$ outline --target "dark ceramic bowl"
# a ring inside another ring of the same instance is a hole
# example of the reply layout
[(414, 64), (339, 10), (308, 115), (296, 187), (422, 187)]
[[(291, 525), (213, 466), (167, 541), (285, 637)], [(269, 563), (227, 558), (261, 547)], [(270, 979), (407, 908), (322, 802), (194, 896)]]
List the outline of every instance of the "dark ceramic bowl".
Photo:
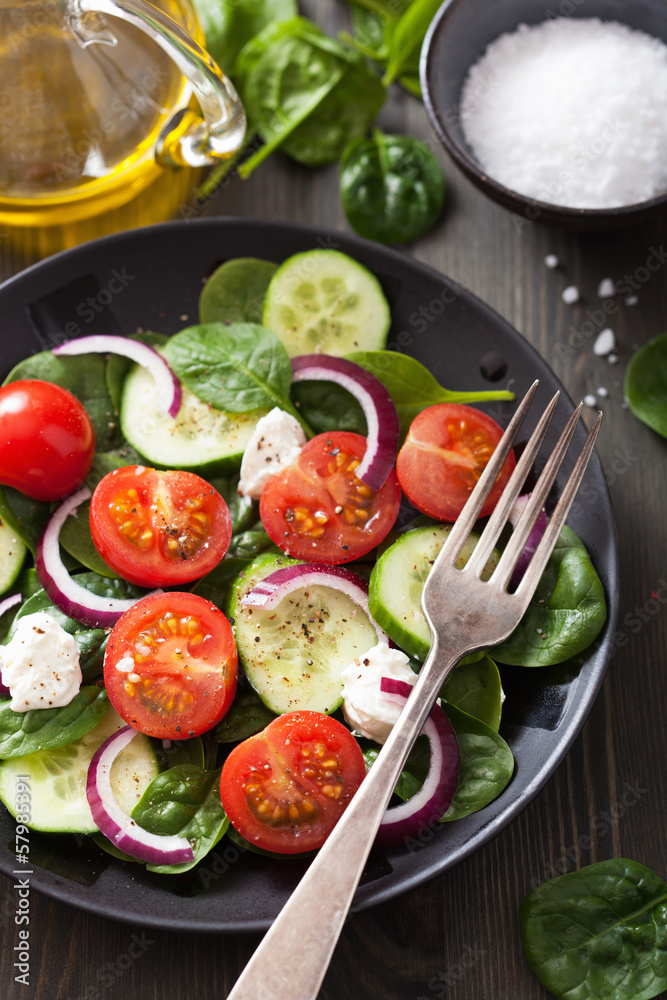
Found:
[(667, 42), (667, 4), (662, 0), (555, 0), (550, 5), (541, 0), (446, 0), (431, 24), (423, 46), (421, 60), (421, 82), (425, 104), (432, 126), (448, 153), (473, 183), (492, 199), (523, 218), (571, 229), (586, 230), (617, 229), (644, 221), (667, 207), (667, 190), (646, 201), (611, 209), (583, 209), (562, 207), (522, 195), (489, 177), (473, 156), (465, 140), (458, 111), (461, 90), (468, 70), (483, 54), (488, 45), (503, 33), (515, 31), (519, 24), (536, 25), (555, 15), (618, 21)]

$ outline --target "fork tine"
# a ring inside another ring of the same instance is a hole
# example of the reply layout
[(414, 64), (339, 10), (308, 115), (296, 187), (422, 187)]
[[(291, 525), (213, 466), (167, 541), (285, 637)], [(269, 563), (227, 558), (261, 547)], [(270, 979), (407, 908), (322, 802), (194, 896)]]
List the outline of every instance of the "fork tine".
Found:
[(531, 494), (530, 498), (514, 529), (494, 574), (494, 578), (503, 587), (510, 578), (517, 560), (522, 552), (559, 471), (576, 428), (584, 404), (580, 404), (571, 415)]
[(466, 566), (466, 572), (474, 576), (481, 576), (488, 559), (507, 521), (510, 512), (523, 486), (527, 475), (533, 464), (549, 426), (561, 393), (556, 392), (543, 414), (529, 439), (512, 475), (489, 519), (473, 552)]
[[(549, 521), (546, 530), (516, 591), (516, 596), (524, 599), (524, 603), (527, 604), (537, 585), (562, 529), (582, 480), (595, 445), (602, 421), (602, 413), (600, 412), (588, 435)], [(520, 551), (509, 567), (509, 574), (504, 582), (505, 587), (509, 580)], [(528, 514), (528, 504), (523, 515)], [(499, 580), (502, 586), (504, 581), (499, 576)], [(503, 558), (507, 552), (506, 548)]]
[(457, 519), (454, 523), (437, 559), (439, 566), (447, 562), (455, 564), (465, 543), (508, 456), (518, 431), (535, 394), (539, 380), (535, 380), (517, 408), (510, 422)]

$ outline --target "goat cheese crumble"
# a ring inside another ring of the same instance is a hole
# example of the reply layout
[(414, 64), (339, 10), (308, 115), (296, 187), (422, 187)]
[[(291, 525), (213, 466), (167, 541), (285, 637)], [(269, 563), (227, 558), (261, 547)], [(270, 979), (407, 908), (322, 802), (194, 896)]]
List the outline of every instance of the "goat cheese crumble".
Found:
[(304, 432), (298, 420), (278, 407), (276, 407), (259, 420), (244, 453), (241, 466), (238, 491), (242, 496), (258, 500), (263, 489), (270, 477), (295, 462), (306, 440)]
[(15, 633), (8, 644), (0, 647), (0, 670), (3, 684), (10, 689), (11, 699), (10, 708), (16, 712), (25, 712), (32, 709), (62, 707), (68, 705), (80, 690), (82, 680), (78, 648), (73, 636), (66, 632), (57, 621), (45, 612), (38, 612), (19, 619)]
[(356, 658), (342, 671), (344, 705), (343, 709), (346, 720), (358, 734), (382, 744), (386, 741), (401, 711), (401, 706), (385, 699), (380, 689), (382, 676), (404, 681), (414, 686), (418, 675), (410, 668), (408, 656), (400, 650), (381, 643), (369, 650), (365, 655)]

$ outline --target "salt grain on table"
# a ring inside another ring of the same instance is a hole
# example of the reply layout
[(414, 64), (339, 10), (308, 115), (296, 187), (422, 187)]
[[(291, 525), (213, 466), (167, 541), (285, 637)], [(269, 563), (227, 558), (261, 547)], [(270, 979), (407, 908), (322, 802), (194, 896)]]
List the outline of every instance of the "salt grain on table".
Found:
[(595, 341), (593, 347), (593, 353), (597, 356), (605, 356), (610, 354), (615, 348), (616, 344), (614, 331), (610, 328), (606, 328), (600, 332)]
[(586, 406), (590, 408), (595, 408), (597, 401), (596, 396), (589, 394), (584, 397), (583, 401)]
[(495, 180), (528, 197), (574, 208), (610, 208), (641, 202), (667, 190), (667, 119), (664, 109), (667, 86), (667, 46), (659, 39), (616, 22), (590, 18), (558, 17), (498, 37), (468, 72), (461, 96), (461, 118), (466, 140), (483, 169)]
[(544, 259), (544, 262), (547, 268), (552, 269), (556, 269), (559, 265), (559, 259), (557, 255), (553, 254), (547, 254)]
[(562, 290), (562, 300), (567, 304), (575, 304), (580, 298), (578, 287), (571, 285)]
[(599, 283), (597, 294), (599, 298), (612, 298), (616, 295), (615, 282), (610, 278), (605, 278)]

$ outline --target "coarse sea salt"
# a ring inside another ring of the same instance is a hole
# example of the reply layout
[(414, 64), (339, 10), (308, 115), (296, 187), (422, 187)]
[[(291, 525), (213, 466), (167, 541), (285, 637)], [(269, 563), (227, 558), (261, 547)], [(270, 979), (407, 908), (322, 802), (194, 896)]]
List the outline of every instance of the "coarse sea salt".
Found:
[(531, 27), (525, 25), (496, 39), (469, 71), (461, 94), (461, 120), (466, 140), (482, 168), (497, 181), (520, 194), (553, 204), (577, 208), (612, 208), (644, 201), (667, 189), (667, 117), (664, 110), (667, 91), (667, 47), (661, 40), (616, 22), (604, 22), (596, 18), (555, 18)]

